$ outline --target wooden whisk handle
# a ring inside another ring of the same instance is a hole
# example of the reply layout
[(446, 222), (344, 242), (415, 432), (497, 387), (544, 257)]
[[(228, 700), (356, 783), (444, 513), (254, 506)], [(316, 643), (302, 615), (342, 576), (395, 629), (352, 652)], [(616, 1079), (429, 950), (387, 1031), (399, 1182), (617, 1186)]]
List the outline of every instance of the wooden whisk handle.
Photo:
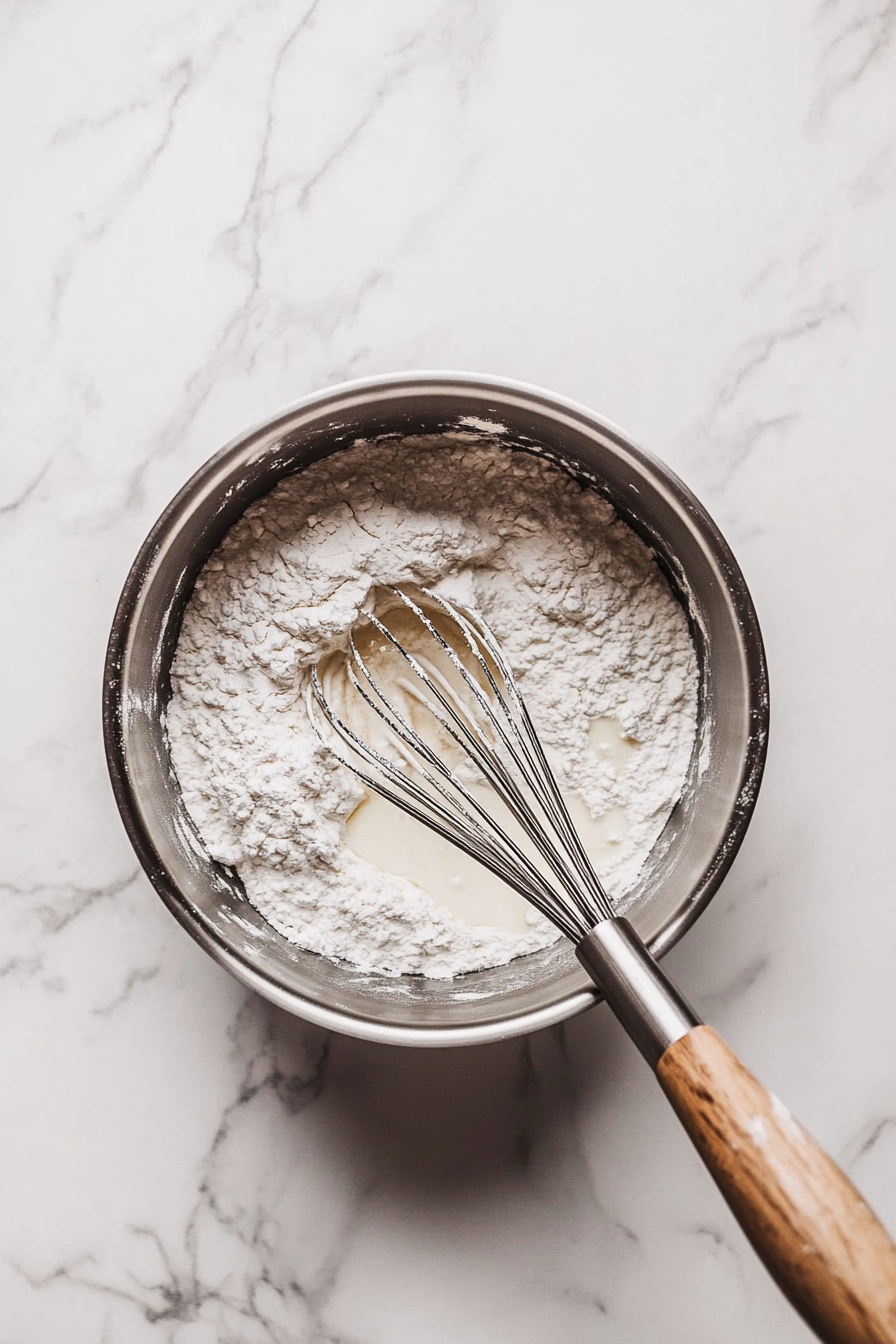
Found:
[(896, 1344), (896, 1246), (849, 1180), (772, 1094), (753, 1077), (713, 1029), (701, 1023), (627, 921), (619, 917), (601, 922), (577, 946), (577, 955), (629, 1034), (655, 1069), (662, 1088), (748, 1238), (780, 1288), (824, 1344)]
[(825, 1344), (896, 1344), (896, 1246), (848, 1178), (775, 1097), (759, 1083), (712, 1028), (701, 1024), (668, 1047), (656, 1067), (660, 1084), (726, 1200), (763, 1262), (786, 1296)]

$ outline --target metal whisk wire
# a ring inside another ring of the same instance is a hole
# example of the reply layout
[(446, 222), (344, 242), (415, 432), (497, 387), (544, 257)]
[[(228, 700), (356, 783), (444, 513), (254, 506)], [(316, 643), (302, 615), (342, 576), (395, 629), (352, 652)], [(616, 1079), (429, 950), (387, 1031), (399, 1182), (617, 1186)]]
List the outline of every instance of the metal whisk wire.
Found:
[[(352, 634), (347, 653), (338, 661), (350, 686), (386, 727), (388, 747), (396, 761), (367, 741), (338, 713), (326, 689), (333, 677), (319, 667), (313, 669), (308, 690), (308, 714), (322, 742), (367, 785), (477, 859), (523, 895), (576, 944), (601, 920), (613, 917), (613, 908), (581, 843), (503, 651), (487, 625), (438, 594), (420, 587), (418, 600), (399, 587), (385, 590), (396, 608), (409, 610), (432, 641), (434, 655), (445, 656), (462, 682), (457, 689), (427, 654), (411, 652), (381, 616), (372, 613), (366, 620), (400, 656), (411, 675), (393, 678), (394, 687), (426, 712), (489, 783), (541, 857), (547, 873), (532, 860), (446, 760), (444, 753), (434, 749), (375, 677)], [(434, 614), (446, 618), (472, 659), (472, 671), (420, 602), (421, 598)]]

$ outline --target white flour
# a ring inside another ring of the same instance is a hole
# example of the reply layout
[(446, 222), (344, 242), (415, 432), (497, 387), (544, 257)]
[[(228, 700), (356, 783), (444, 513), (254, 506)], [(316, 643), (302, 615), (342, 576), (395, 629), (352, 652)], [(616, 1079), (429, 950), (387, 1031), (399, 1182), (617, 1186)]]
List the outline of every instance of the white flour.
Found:
[[(687, 772), (696, 727), (696, 665), (685, 617), (647, 549), (604, 500), (540, 458), (483, 445), (472, 435), (351, 448), (288, 479), (246, 512), (205, 567), (188, 606), (172, 670), (173, 696), (167, 715), (171, 753), (187, 807), (212, 857), (237, 869), (251, 901), (280, 933), (305, 948), (370, 969), (445, 977), (506, 961), (554, 942), (557, 931), (533, 911), (527, 934), (461, 923), (412, 882), (386, 874), (355, 855), (343, 842), (345, 821), (364, 795), (363, 787), (321, 748), (307, 719), (303, 695), (308, 670), (324, 652), (342, 644), (374, 585), (416, 582), (435, 586), (481, 613), (503, 644), (564, 789), (578, 791), (595, 817), (624, 807), (629, 831), (601, 876), (617, 901), (630, 888), (679, 795)], [(621, 775), (589, 750), (589, 722), (614, 717), (641, 746)]]

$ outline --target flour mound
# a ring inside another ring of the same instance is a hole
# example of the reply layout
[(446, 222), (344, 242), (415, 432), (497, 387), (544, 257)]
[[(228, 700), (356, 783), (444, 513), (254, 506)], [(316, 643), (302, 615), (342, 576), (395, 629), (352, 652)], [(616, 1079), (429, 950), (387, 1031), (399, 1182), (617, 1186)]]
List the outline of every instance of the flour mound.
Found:
[[(555, 942), (557, 930), (533, 910), (525, 934), (460, 922), (411, 881), (386, 874), (353, 854), (344, 842), (345, 821), (365, 794), (362, 785), (321, 747), (306, 716), (304, 692), (311, 665), (345, 640), (375, 585), (426, 584), (480, 613), (501, 641), (564, 790), (577, 791), (595, 816), (624, 807), (629, 831), (600, 876), (617, 902), (629, 891), (682, 790), (696, 730), (697, 665), (684, 613), (646, 547), (600, 496), (541, 458), (487, 445), (462, 435), (361, 444), (290, 477), (249, 508), (205, 566), (186, 610), (172, 671), (173, 696), (166, 715), (171, 754), (187, 808), (212, 858), (237, 868), (251, 902), (284, 937), (305, 948), (371, 970), (443, 978), (505, 962)], [(641, 747), (621, 776), (589, 750), (588, 722), (613, 717)]]

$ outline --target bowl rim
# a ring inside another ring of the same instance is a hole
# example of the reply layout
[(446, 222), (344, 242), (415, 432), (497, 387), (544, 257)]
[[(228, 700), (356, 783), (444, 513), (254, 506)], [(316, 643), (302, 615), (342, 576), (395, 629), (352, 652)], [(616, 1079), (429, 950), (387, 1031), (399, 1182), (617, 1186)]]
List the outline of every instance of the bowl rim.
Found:
[(447, 391), (453, 383), (470, 390), (516, 394), (554, 413), (566, 414), (612, 438), (659, 477), (672, 496), (699, 524), (702, 539), (723, 571), (738, 616), (748, 667), (749, 712), (755, 727), (746, 744), (738, 808), (730, 820), (726, 844), (703, 888), (689, 900), (650, 945), (655, 956), (662, 957), (699, 917), (713, 897), (736, 856), (751, 820), (765, 765), (769, 722), (768, 672), (763, 641), (751, 595), (731, 549), (705, 508), (673, 470), (613, 422), (580, 402), (527, 382), (496, 375), (442, 369), (404, 371), (373, 375), (332, 385), (294, 400), (232, 438), (200, 465), (161, 512), (132, 562), (114, 613), (104, 664), (102, 704), (105, 754), (114, 797), (128, 837), (153, 887), (180, 924), (213, 959), (246, 986), (282, 1008), (321, 1027), (367, 1040), (398, 1045), (453, 1046), (501, 1040), (556, 1024), (599, 1002), (597, 991), (587, 988), (571, 992), (547, 1005), (480, 1024), (443, 1027), (386, 1024), (313, 1001), (265, 977), (245, 961), (217, 932), (190, 913), (189, 903), (159, 857), (145, 822), (128, 766), (123, 727), (124, 672), (136, 610), (149, 572), (184, 505), (234, 456), (304, 412), (329, 403), (338, 404), (363, 393), (386, 389), (414, 391), (428, 385)]

